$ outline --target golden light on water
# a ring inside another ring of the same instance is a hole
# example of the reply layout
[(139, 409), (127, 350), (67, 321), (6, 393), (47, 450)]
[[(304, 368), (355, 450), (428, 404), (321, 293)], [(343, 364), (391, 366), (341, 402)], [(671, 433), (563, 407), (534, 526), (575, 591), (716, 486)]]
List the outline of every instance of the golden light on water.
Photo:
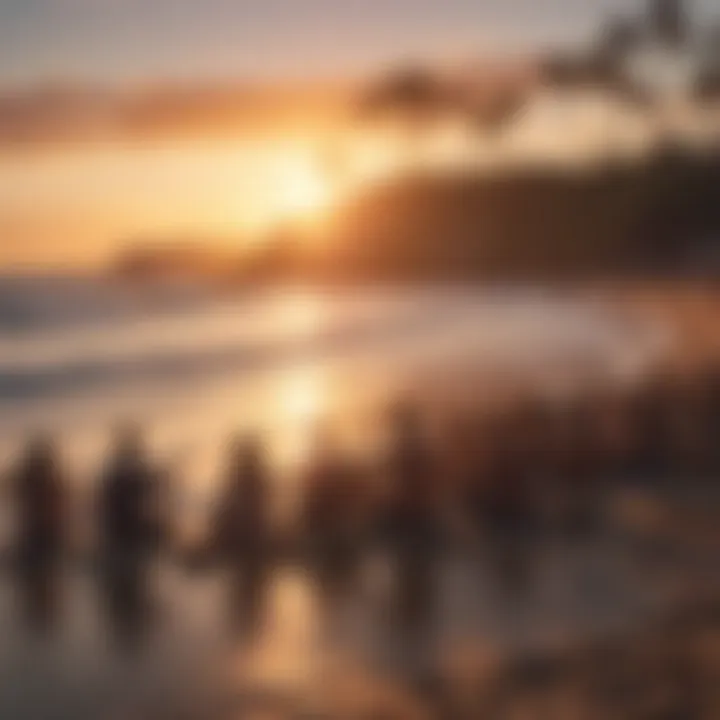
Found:
[(286, 377), (282, 387), (282, 410), (290, 422), (300, 424), (312, 424), (319, 421), (326, 402), (326, 393), (325, 378), (320, 368), (312, 364), (297, 366)]

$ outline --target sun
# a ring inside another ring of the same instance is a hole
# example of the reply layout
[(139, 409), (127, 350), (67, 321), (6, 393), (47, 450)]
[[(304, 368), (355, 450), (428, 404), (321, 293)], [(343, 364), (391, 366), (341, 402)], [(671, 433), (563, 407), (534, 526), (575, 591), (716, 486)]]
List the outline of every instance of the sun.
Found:
[(324, 173), (310, 161), (289, 160), (282, 168), (278, 182), (276, 209), (276, 215), (280, 220), (313, 221), (320, 220), (333, 204), (335, 200), (335, 194), (331, 183)]

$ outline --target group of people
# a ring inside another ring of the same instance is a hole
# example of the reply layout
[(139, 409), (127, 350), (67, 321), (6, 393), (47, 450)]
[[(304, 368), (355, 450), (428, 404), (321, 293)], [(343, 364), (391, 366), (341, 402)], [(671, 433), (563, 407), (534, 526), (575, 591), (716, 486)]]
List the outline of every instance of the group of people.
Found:
[(602, 520), (603, 498), (628, 485), (659, 491), (674, 491), (689, 483), (714, 483), (720, 474), (720, 372), (713, 367), (691, 373), (659, 371), (628, 387), (597, 388), (561, 401), (538, 397), (524, 398), (499, 416), (480, 413), (464, 418), (452, 426), (444, 446), (449, 448), (446, 475), (454, 476), (454, 495), (462, 498), (465, 510), (488, 531), (518, 537), (540, 530), (547, 535), (595, 531)]
[[(100, 547), (104, 553), (139, 553), (158, 543), (164, 530), (163, 503), (161, 492), (163, 483), (160, 474), (146, 458), (142, 437), (137, 428), (128, 425), (118, 431), (113, 452), (103, 472), (97, 499), (96, 515)], [(56, 560), (65, 550), (70, 531), (70, 489), (53, 440), (47, 435), (39, 435), (30, 441), (12, 477), (17, 513), (19, 520), (15, 557), (24, 565), (40, 565)]]
[[(388, 446), (382, 463), (359, 465), (327, 441), (306, 466), (293, 548), (323, 559), (323, 567), (331, 573), (348, 564), (364, 543), (379, 542), (394, 549), (402, 565), (411, 565), (417, 556), (430, 553), (442, 542), (448, 518), (460, 518), (495, 544), (522, 540), (541, 526), (547, 532), (573, 525), (586, 530), (593, 528), (601, 495), (623, 480), (657, 482), (662, 478), (683, 478), (689, 473), (711, 477), (720, 470), (720, 457), (715, 440), (720, 417), (720, 374), (710, 372), (684, 379), (658, 375), (623, 393), (592, 393), (561, 403), (532, 398), (506, 406), (502, 412), (465, 414), (430, 435), (422, 414), (410, 403), (399, 404), (392, 413)], [(99, 547), (107, 556), (136, 555), (158, 548), (173, 535), (168, 499), (168, 480), (147, 456), (140, 430), (130, 425), (120, 430), (98, 486), (96, 513)], [(270, 467), (260, 438), (244, 437), (233, 441), (225, 474), (202, 549), (214, 558), (257, 566), (282, 544), (271, 524), (272, 488)], [(14, 483), (19, 524), (18, 555), (24, 562), (42, 563), (60, 553), (68, 534), (68, 488), (51, 438), (41, 436), (31, 441), (15, 473)]]

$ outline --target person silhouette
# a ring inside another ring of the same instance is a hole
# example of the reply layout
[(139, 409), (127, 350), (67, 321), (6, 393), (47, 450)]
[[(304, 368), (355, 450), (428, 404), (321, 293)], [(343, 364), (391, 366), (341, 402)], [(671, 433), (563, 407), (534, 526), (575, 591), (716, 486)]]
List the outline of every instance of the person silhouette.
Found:
[(436, 581), (436, 559), (439, 548), (439, 527), (437, 513), (436, 461), (424, 431), (420, 415), (414, 405), (403, 403), (394, 408), (391, 418), (391, 438), (388, 466), (390, 500), (387, 536), (395, 568), (396, 582), (396, 608), (402, 618), (401, 625), (413, 626), (428, 614), (435, 601)]
[(504, 609), (509, 608), (508, 600), (515, 601), (522, 598), (528, 589), (529, 579), (532, 518), (530, 507), (529, 473), (528, 458), (524, 456), (521, 420), (510, 412), (507, 416), (496, 418), (495, 445), (488, 474), (485, 516), (486, 549), (490, 563), (493, 588), (499, 593)]
[(159, 491), (160, 479), (147, 457), (141, 432), (137, 426), (129, 424), (119, 427), (114, 438), (114, 448), (101, 480), (98, 511), (101, 558), (99, 578), (99, 596), (110, 631), (119, 649), (126, 651), (137, 651), (156, 618), (152, 577), (150, 571), (150, 561), (160, 536), (160, 525), (163, 515)]
[(29, 442), (15, 479), (15, 489), (18, 514), (18, 558), (21, 564), (40, 564), (57, 559), (65, 538), (67, 504), (66, 489), (55, 447), (51, 438), (45, 435), (38, 435)]
[(248, 568), (261, 564), (267, 548), (269, 525), (269, 509), (268, 476), (262, 446), (256, 437), (241, 437), (232, 442), (224, 486), (220, 494), (213, 531), (215, 552), (219, 558), (232, 564), (240, 563)]
[(116, 553), (105, 560), (100, 569), (99, 582), (99, 600), (107, 628), (117, 650), (123, 653), (132, 654), (141, 649), (145, 640), (159, 617), (159, 607), (156, 601), (153, 580), (149, 573), (146, 558), (142, 553)]
[(229, 572), (227, 590), (228, 625), (233, 636), (252, 637), (262, 622), (268, 577), (267, 566), (270, 552), (269, 481), (263, 447), (257, 437), (237, 437), (231, 442), (224, 484), (219, 495), (212, 532), (210, 554), (214, 560), (221, 561)]
[(303, 538), (310, 550), (310, 559), (318, 573), (319, 580), (324, 589), (333, 593), (347, 587), (354, 576), (359, 559), (360, 488), (356, 471), (352, 463), (325, 433), (319, 432), (316, 440), (314, 453), (304, 480), (301, 520)]
[(16, 575), (19, 605), (19, 612), (27, 629), (36, 636), (43, 637), (49, 637), (55, 634), (60, 625), (63, 605), (63, 592), (62, 573), (56, 563), (44, 561), (30, 563), (26, 563), (19, 566)]
[(436, 506), (435, 467), (435, 459), (423, 431), (420, 415), (412, 405), (404, 403), (397, 406), (393, 411), (391, 419), (391, 430), (392, 436), (388, 464), (390, 488), (390, 511), (392, 524), (391, 535), (418, 534), (426, 535), (434, 518)]
[(14, 479), (18, 524), (18, 533), (16, 547), (16, 579), (19, 586), (22, 615), (28, 627), (39, 634), (48, 634), (56, 627), (59, 610), (59, 565), (66, 537), (67, 492), (56, 449), (51, 438), (42, 434), (30, 439)]
[(115, 449), (106, 469), (101, 483), (99, 517), (102, 548), (109, 556), (142, 554), (150, 550), (157, 535), (155, 512), (157, 508), (156, 478), (146, 457), (142, 436), (134, 425), (125, 425), (118, 430), (115, 441)]
[(437, 457), (429, 441), (418, 409), (412, 403), (402, 402), (393, 408), (390, 415), (390, 441), (385, 467), (389, 493), (385, 516), (384, 538), (394, 572), (389, 619), (388, 636), (392, 663), (399, 674), (419, 691), (425, 692), (436, 683), (437, 676), (436, 617), (439, 592), (438, 558), (440, 541), (438, 510)]
[(229, 634), (233, 640), (250, 641), (257, 637), (263, 625), (268, 598), (268, 592), (271, 576), (268, 566), (261, 558), (255, 561), (249, 560), (241, 565), (232, 565), (226, 578), (225, 595), (226, 625)]

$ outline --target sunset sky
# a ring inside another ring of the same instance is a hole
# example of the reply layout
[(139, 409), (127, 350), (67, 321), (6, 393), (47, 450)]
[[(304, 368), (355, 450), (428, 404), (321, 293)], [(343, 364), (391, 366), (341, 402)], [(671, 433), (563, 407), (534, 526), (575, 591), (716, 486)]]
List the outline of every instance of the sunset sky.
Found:
[[(367, 0), (361, 3), (326, 0), (3, 0), (0, 4), (0, 264), (94, 264), (108, 259), (125, 239), (208, 234), (241, 243), (284, 222), (322, 210), (346, 190), (346, 178), (328, 177), (327, 158), (334, 150), (334, 118), (346, 90), (406, 62), (445, 63), (530, 54), (539, 47), (587, 42), (613, 12), (640, 14), (645, 2), (622, 0)], [(355, 141), (355, 160), (382, 162), (384, 150), (363, 137), (364, 146)], [(699, 19), (712, 12), (717, 0), (695, 0), (694, 9)]]

